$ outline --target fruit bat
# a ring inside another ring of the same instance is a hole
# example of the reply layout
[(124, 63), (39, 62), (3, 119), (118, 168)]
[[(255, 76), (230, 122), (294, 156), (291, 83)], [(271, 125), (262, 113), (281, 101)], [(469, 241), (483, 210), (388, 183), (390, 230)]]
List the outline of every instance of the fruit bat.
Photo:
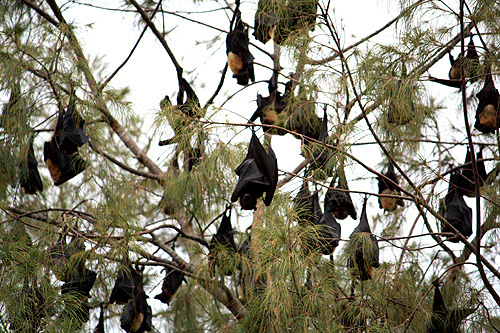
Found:
[(78, 113), (76, 109), (74, 91), (72, 91), (67, 109), (63, 116), (62, 123), (62, 127), (59, 135), (57, 138), (57, 142), (61, 151), (69, 155), (73, 155), (77, 153), (79, 147), (80, 147), (89, 141), (89, 136), (83, 131), (84, 120)]
[(476, 77), (478, 74), (479, 60), (479, 56), (476, 50), (473, 40), (472, 35), (470, 39), (465, 57), (461, 54), (455, 59), (449, 52), (449, 59), (451, 66), (449, 73), (449, 80), (445, 79), (441, 79), (430, 76), (429, 79), (430, 81), (440, 83), (440, 84), (455, 88), (461, 88), (460, 75), (461, 68), (464, 67), (464, 78), (471, 78), (470, 82), (471, 81), (475, 81)]
[[(191, 118), (198, 118), (202, 115), (198, 111), (201, 107), (198, 97), (187, 81), (183, 77), (179, 83), (179, 90), (177, 96), (177, 105), (173, 106), (168, 95), (159, 103), (162, 110), (167, 110), (167, 115), (169, 109), (177, 113), (177, 117), (173, 117), (168, 121), (174, 132), (174, 137), (164, 140), (159, 141), (159, 146), (162, 146), (180, 142), (185, 135), (191, 122)], [(184, 102), (184, 91), (186, 94), (186, 99)]]
[(241, 208), (245, 210), (256, 210), (257, 198), (262, 196), (265, 191), (266, 195), (263, 201), (267, 207), (270, 205), (277, 185), (278, 177), (277, 159), (270, 145), (267, 153), (255, 134), (252, 130), (252, 135), (246, 156), (242, 163), (235, 169), (235, 173), (240, 177), (231, 197), (231, 203), (239, 199)]
[(58, 186), (79, 174), (86, 169), (87, 165), (84, 159), (80, 156), (78, 152), (72, 155), (69, 155), (63, 151), (58, 143), (60, 134), (63, 126), (63, 117), (59, 115), (54, 134), (50, 141), (44, 143), (44, 160), (55, 185)]
[(354, 270), (355, 275), (362, 281), (371, 279), (373, 272), (373, 268), (379, 268), (379, 249), (376, 237), (371, 232), (369, 225), (366, 211), (367, 199), (365, 198), (359, 223), (352, 233), (347, 247), (348, 259), (348, 267)]
[(297, 195), (294, 199), (294, 206), (297, 213), (298, 218), (298, 222), (302, 225), (308, 223), (315, 225), (318, 223), (322, 216), (321, 208), (319, 202), (319, 197), (316, 191), (312, 196), (309, 190), (309, 186), (307, 180), (304, 181)]
[(139, 273), (138, 278), (135, 279), (135, 284), (133, 294), (133, 296), (124, 307), (123, 312), (120, 318), (120, 327), (127, 332), (136, 333), (141, 333), (147, 331), (151, 331), (152, 327), (152, 311), (147, 302), (147, 296), (143, 289), (142, 278), (142, 274)]
[(61, 289), (61, 294), (70, 293), (68, 292), (74, 293), (78, 293), (82, 297), (90, 297), (90, 292), (95, 282), (97, 275), (97, 273), (84, 268), (79, 271), (69, 275), (71, 276), (66, 283), (64, 283)]
[(253, 83), (255, 80), (253, 65), (254, 58), (249, 49), (248, 28), (245, 28), (242, 20), (241, 19), (241, 13), (238, 8), (235, 13), (236, 23), (234, 29), (227, 34), (226, 41), (226, 52), (228, 59), (228, 65), (233, 74), (233, 78), (236, 78), (238, 84), (243, 86), (248, 84), (249, 78)]
[[(450, 175), (450, 183), (448, 192), (445, 198), (445, 203), (446, 211), (444, 217), (446, 220), (466, 238), (468, 238), (472, 233), (472, 210), (465, 202), (463, 196), (458, 190), (457, 185), (459, 174), (455, 172)], [(446, 225), (442, 225), (442, 232), (452, 232)], [(453, 242), (459, 242), (458, 238), (453, 236), (447, 239)]]
[(340, 224), (336, 221), (332, 213), (326, 209), (319, 221), (316, 225), (318, 228), (318, 232), (313, 242), (314, 249), (320, 252), (325, 255), (332, 255), (339, 243), (341, 232), (341, 228)]
[[(380, 208), (390, 212), (395, 211), (398, 205), (404, 208), (404, 203), (402, 199), (398, 198), (384, 197), (379, 197), (379, 206)], [(378, 179), (379, 194), (387, 194), (398, 195), (399, 193), (394, 184), (384, 178), (379, 176)], [(393, 164), (391, 162), (388, 167), (387, 171), (384, 175), (391, 180), (396, 184), (399, 185), (399, 181), (395, 173)]]
[(102, 302), (100, 305), (100, 313), (98, 323), (94, 329), (93, 333), (105, 333), (104, 320), (104, 308)]
[(478, 130), (483, 133), (494, 133), (499, 126), (497, 123), (497, 114), (499, 103), (499, 92), (495, 87), (493, 81), (491, 73), (488, 73), (485, 78), (485, 83), (483, 88), (476, 95), (479, 101), (475, 116), (476, 120), (474, 126)]
[(154, 298), (159, 300), (163, 303), (169, 305), (181, 285), (184, 278), (184, 273), (180, 271), (167, 267), (166, 268), (166, 274), (162, 286), (162, 292), (154, 297)]
[[(472, 165), (469, 165), (462, 168), (458, 175), (457, 180), (457, 186), (460, 194), (465, 195), (469, 197), (475, 197), (475, 187), (473, 169)], [(487, 174), (485, 168), (484, 161), (478, 161), (483, 159), (482, 149), (481, 147), (479, 151), (476, 155), (476, 163), (478, 172), (479, 180), (479, 186), (482, 187), (487, 177)], [(468, 147), (466, 157), (464, 164), (471, 162), (471, 155)]]
[[(319, 222), (323, 214), (320, 206), (319, 199), (319, 195), (317, 191), (311, 195), (307, 187), (307, 192), (299, 193), (303, 190), (301, 188), (295, 202), (296, 207), (299, 209), (299, 224), (305, 225), (306, 224), (315, 225), (319, 224)], [(305, 181), (303, 186), (309, 187), (308, 186)], [(304, 195), (307, 193), (307, 196)]]
[(408, 77), (405, 63), (403, 61), (400, 79), (399, 79), (389, 88), (391, 93), (390, 96), (387, 114), (387, 119), (388, 123), (400, 125), (404, 125), (410, 122), (414, 118), (415, 114), (414, 91), (414, 87), (403, 81)]
[[(316, 111), (315, 103), (316, 102), (304, 99), (298, 100), (298, 105), (292, 105), (295, 109), (284, 123), (284, 127), (291, 131), (295, 132), (300, 135), (294, 135), (297, 139), (301, 139), (303, 144), (307, 142), (307, 138), (312, 138), (318, 140), (322, 130), (323, 123), (322, 119), (317, 116)], [(298, 96), (304, 96), (303, 90), (299, 89)], [(327, 123), (323, 125), (327, 127)], [(326, 134), (326, 128), (324, 133)]]
[[(285, 86), (285, 91), (283, 95), (278, 91), (277, 82), (277, 72), (273, 72), (273, 75), (268, 82), (268, 87), (269, 95), (267, 98), (257, 93), (257, 109), (251, 117), (249, 122), (253, 122), (259, 117), (261, 124), (274, 125), (278, 126), (282, 125), (280, 121), (281, 115), (287, 106), (287, 102), (291, 93), (292, 82), (290, 80)], [(272, 134), (283, 135), (287, 132), (275, 129), (263, 127), (263, 131)]]
[(57, 279), (64, 282), (69, 282), (72, 278), (85, 270), (83, 260), (75, 260), (75, 255), (82, 253), (85, 249), (82, 239), (73, 238), (69, 244), (66, 244), (65, 237), (66, 236), (60, 235), (59, 239), (49, 250), (49, 255), (51, 262), (53, 272)]
[(273, 37), (276, 29), (276, 26), (279, 20), (277, 16), (277, 5), (271, 0), (259, 0), (257, 10), (255, 15), (254, 30), (253, 34), (257, 40), (265, 44)]
[(432, 317), (427, 326), (426, 333), (452, 333), (459, 332), (458, 328), (462, 322), (464, 320), (475, 311), (475, 309), (469, 308), (461, 308), (450, 310), (447, 309), (444, 302), (443, 297), (439, 289), (439, 285), (436, 281), (434, 284), (435, 290), (433, 302)]
[[(340, 178), (338, 184), (336, 188), (330, 188), (327, 192), (325, 198), (325, 209), (333, 213), (334, 217), (338, 219), (343, 220), (349, 216), (354, 220), (357, 219), (357, 213), (349, 193), (348, 191), (349, 189), (346, 181), (341, 181)], [(333, 178), (330, 187), (333, 187)], [(347, 191), (340, 191), (336, 189), (341, 189)]]
[(21, 166), (20, 179), (19, 183), (24, 190), (25, 194), (34, 194), (38, 191), (43, 192), (43, 184), (38, 170), (33, 147), (33, 137), (29, 144), (28, 151), (26, 159)]
[(111, 304), (115, 303), (121, 305), (125, 304), (132, 298), (135, 285), (136, 285), (136, 280), (140, 278), (140, 274), (130, 265), (126, 266), (120, 265), (118, 269), (117, 277), (113, 288), (110, 296), (109, 303)]
[[(332, 156), (333, 154), (333, 149), (323, 146), (314, 147), (313, 151), (312, 156), (310, 167), (313, 170), (320, 168), (324, 169), (324, 168)], [(334, 145), (335, 143), (332, 137), (327, 137), (328, 131), (328, 121), (326, 107), (324, 111), (324, 116), (321, 123), (321, 129), (317, 140), (330, 145)], [(329, 170), (325, 170), (327, 175), (327, 176), (331, 176), (332, 170), (331, 167)]]
[(231, 209), (228, 207), (224, 213), (219, 227), (215, 235), (213, 235), (211, 241), (209, 245), (209, 251), (208, 260), (212, 265), (217, 264), (221, 270), (224, 275), (229, 276), (234, 272), (233, 266), (232, 268), (230, 262), (225, 263), (224, 252), (236, 253), (237, 250), (234, 239), (233, 231), (230, 220), (231, 216)]

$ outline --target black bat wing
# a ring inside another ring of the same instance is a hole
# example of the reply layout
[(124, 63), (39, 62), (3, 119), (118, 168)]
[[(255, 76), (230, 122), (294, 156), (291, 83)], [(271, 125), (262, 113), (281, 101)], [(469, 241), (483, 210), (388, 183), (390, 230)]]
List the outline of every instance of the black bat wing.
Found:
[(480, 116), (488, 105), (491, 105), (494, 109), (496, 114), (498, 112), (499, 96), (500, 96), (498, 90), (495, 88), (491, 74), (486, 76), (484, 87), (476, 95), (479, 101), (475, 116), (476, 120), (474, 127), (483, 133), (491, 133), (495, 132), (496, 126), (488, 126), (481, 124), (480, 120)]
[(97, 275), (97, 273), (87, 269), (84, 269), (79, 276), (75, 277), (69, 281), (63, 284), (61, 291), (61, 295), (69, 292), (75, 292), (85, 296), (89, 296), (90, 291), (94, 285)]
[(126, 267), (119, 267), (116, 280), (110, 296), (109, 303), (112, 304), (115, 302), (118, 304), (124, 304), (133, 297), (133, 293), (135, 286), (135, 279), (138, 274), (131, 266)]
[(38, 169), (33, 147), (33, 138), (29, 145), (26, 164), (21, 167), (20, 180), (20, 186), (24, 189), (27, 194), (34, 194), (38, 191), (43, 192), (43, 185)]
[[(445, 200), (446, 206), (446, 210), (445, 219), (465, 237), (468, 238), (472, 233), (472, 209), (468, 207), (463, 198), (463, 194), (462, 196), (457, 189), (452, 189), (447, 195)], [(457, 174), (450, 175), (450, 184), (456, 184), (457, 180)], [(448, 231), (448, 227), (444, 226), (443, 231)], [(458, 239), (452, 239), (450, 240), (458, 242)]]
[[(234, 239), (234, 232), (231, 223), (230, 219), (231, 215), (231, 210), (227, 209), (222, 218), (221, 223), (215, 235), (213, 236), (209, 246), (212, 249), (218, 244), (236, 252), (237, 250)], [(229, 211), (229, 214), (226, 213)]]
[(280, 20), (276, 16), (275, 6), (272, 1), (268, 0), (259, 0), (258, 7), (255, 15), (254, 30), (254, 35), (256, 39), (263, 43), (267, 43), (271, 38), (270, 33)]
[(366, 210), (367, 200), (365, 199), (363, 206), (359, 224), (358, 225), (354, 230), (352, 234), (364, 232), (369, 233), (371, 234), (371, 230), (369, 225)]
[(442, 79), (437, 78), (430, 76), (429, 77), (429, 81), (434, 82), (450, 87), (457, 88), (461, 88), (461, 84), (460, 80)]
[(89, 136), (84, 132), (83, 127), (85, 122), (83, 118), (79, 115), (76, 109), (73, 97), (71, 97), (69, 104), (65, 113), (63, 117), (63, 122), (60, 135), (58, 138), (58, 143), (63, 152), (69, 155), (73, 155), (77, 152), (78, 148), (89, 141)]
[(255, 197), (260, 197), (265, 190), (269, 184), (269, 179), (265, 175), (263, 171), (259, 168), (254, 158), (246, 158), (238, 167), (235, 171), (239, 178), (238, 182), (232, 194), (231, 198), (231, 202), (237, 201), (239, 197), (243, 196), (246, 193), (250, 193), (255, 195)]
[[(340, 191), (334, 189), (328, 191), (327, 194), (328, 204), (328, 208), (325, 207), (325, 211), (327, 209), (332, 212), (339, 208), (343, 208), (347, 210), (348, 214), (350, 215), (353, 220), (357, 219), (357, 213), (349, 193), (350, 192)], [(348, 190), (347, 186), (339, 184), (338, 189)]]
[(254, 60), (255, 59), (249, 50), (249, 40), (247, 34), (244, 30), (234, 30), (227, 34), (226, 43), (226, 53), (232, 52), (232, 53), (236, 54), (241, 57), (244, 63), (244, 67), (248, 67), (251, 63), (252, 65)]
[(333, 253), (334, 249), (338, 246), (340, 238), (341, 232), (341, 227), (339, 223), (335, 219), (332, 213), (328, 211), (325, 211), (322, 216), (317, 225), (321, 228), (318, 235), (319, 237), (319, 243), (321, 251), (324, 255), (328, 255)]

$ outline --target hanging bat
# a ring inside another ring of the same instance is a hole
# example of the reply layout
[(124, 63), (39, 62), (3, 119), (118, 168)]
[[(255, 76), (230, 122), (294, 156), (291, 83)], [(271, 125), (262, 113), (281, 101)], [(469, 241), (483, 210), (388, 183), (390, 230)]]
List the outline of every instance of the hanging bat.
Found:
[(219, 227), (215, 235), (213, 235), (209, 246), (209, 252), (208, 259), (213, 269), (216, 264), (224, 275), (229, 276), (233, 274), (235, 267), (231, 267), (231, 262), (227, 262), (226, 258), (224, 254), (228, 252), (236, 254), (237, 250), (234, 239), (233, 230), (230, 220), (231, 218), (231, 210), (229, 206), (224, 213)]
[(62, 150), (58, 143), (63, 125), (63, 117), (59, 115), (54, 133), (54, 134), (49, 142), (45, 142), (44, 147), (44, 160), (55, 185), (58, 186), (64, 183), (77, 175), (87, 168), (87, 162), (80, 156), (78, 152), (72, 155), (69, 155)]
[(133, 296), (124, 307), (120, 320), (120, 327), (127, 332), (134, 333), (141, 333), (147, 331), (151, 331), (152, 327), (152, 311), (147, 302), (147, 296), (143, 290), (142, 275), (140, 272), (138, 277), (135, 281)]
[(253, 34), (257, 40), (265, 44), (274, 37), (274, 33), (276, 29), (276, 26), (279, 20), (276, 14), (277, 10), (276, 5), (273, 0), (259, 0), (257, 10), (255, 15), (254, 30)]
[(182, 283), (184, 279), (184, 273), (180, 271), (167, 267), (166, 268), (166, 274), (162, 286), (162, 292), (154, 297), (154, 298), (159, 300), (163, 303), (169, 305), (172, 300), (177, 292)]
[[(459, 174), (455, 172), (450, 175), (450, 183), (448, 192), (445, 198), (445, 203), (446, 211), (444, 217), (448, 223), (449, 223), (456, 229), (467, 239), (472, 233), (472, 209), (468, 207), (464, 200), (463, 195), (459, 193), (458, 186), (458, 180)], [(442, 226), (442, 232), (452, 232), (444, 223)], [(454, 242), (460, 241), (457, 237), (453, 236), (447, 240)]]
[(379, 261), (379, 249), (376, 237), (371, 232), (369, 225), (366, 211), (367, 199), (365, 198), (359, 223), (352, 233), (347, 246), (348, 261), (347, 263), (349, 268), (353, 269), (354, 275), (362, 281), (370, 279), (373, 275), (373, 268), (377, 268), (380, 266)]
[(449, 53), (449, 59), (451, 66), (449, 73), (449, 80), (445, 79), (440, 79), (430, 76), (429, 77), (429, 81), (440, 83), (440, 84), (455, 88), (461, 88), (460, 75), (462, 74), (460, 73), (462, 66), (464, 69), (464, 78), (471, 78), (470, 81), (473, 82), (478, 74), (478, 69), (480, 65), (479, 60), (479, 56), (476, 50), (473, 40), (472, 35), (470, 39), (465, 57), (461, 53), (455, 60), (451, 53)]
[(84, 119), (77, 113), (75, 102), (75, 92), (72, 87), (72, 90), (66, 111), (63, 116), (61, 129), (60, 133), (57, 137), (57, 142), (61, 151), (71, 156), (76, 154), (79, 148), (89, 141), (89, 136), (84, 132), (83, 127), (85, 123)]
[(29, 144), (28, 149), (26, 160), (22, 163), (21, 167), (19, 184), (26, 194), (34, 194), (38, 191), (43, 192), (43, 184), (37, 167), (37, 163), (34, 152), (33, 145), (33, 137), (32, 137)]
[(104, 320), (104, 310), (103, 303), (101, 303), (100, 306), (100, 313), (98, 323), (95, 328), (94, 327), (93, 333), (105, 333)]
[[(348, 191), (349, 189), (346, 181), (339, 180), (337, 187), (333, 190), (333, 178), (330, 187), (325, 196), (325, 210), (332, 212), (335, 218), (342, 220), (346, 219), (349, 215), (353, 220), (357, 219), (357, 213), (349, 193)], [(338, 191), (341, 189), (347, 191)]]
[(474, 126), (478, 130), (483, 133), (494, 133), (496, 129), (500, 127), (497, 121), (497, 115), (499, 103), (499, 93), (494, 84), (490, 71), (485, 78), (485, 83), (483, 88), (476, 95), (479, 101), (475, 116), (476, 120)]
[[(300, 100), (296, 108), (284, 124), (284, 127), (291, 131), (295, 132), (300, 135), (294, 135), (297, 139), (301, 139), (303, 144), (307, 143), (307, 138), (312, 138), (318, 140), (322, 129), (323, 123), (322, 119), (317, 116), (316, 111), (315, 102), (308, 100)], [(303, 90), (299, 89), (298, 96), (304, 96)], [(323, 125), (327, 127), (327, 124)]]
[(336, 221), (332, 213), (325, 208), (325, 211), (317, 224), (318, 230), (317, 234), (313, 242), (312, 248), (316, 251), (320, 252), (325, 255), (332, 255), (339, 243), (341, 232), (341, 228), (340, 224)]
[[(201, 107), (198, 97), (187, 81), (183, 77), (179, 83), (179, 90), (177, 96), (177, 105), (172, 105), (169, 97), (167, 95), (160, 103), (160, 108), (168, 114), (171, 110), (180, 114), (176, 117), (172, 117), (169, 122), (174, 132), (174, 137), (164, 140), (159, 141), (159, 146), (170, 145), (170, 144), (179, 143), (185, 137), (191, 123), (191, 118), (200, 118), (202, 115), (199, 111)], [(184, 91), (186, 94), (186, 99), (184, 102)]]
[(132, 298), (135, 285), (137, 284), (136, 280), (140, 278), (140, 273), (135, 270), (131, 265), (126, 266), (121, 264), (118, 269), (117, 277), (113, 288), (110, 296), (109, 303), (112, 304), (116, 302), (116, 304), (121, 305), (125, 304)]
[(85, 269), (83, 260), (75, 260), (74, 256), (80, 254), (85, 251), (85, 248), (82, 240), (74, 237), (69, 244), (66, 244), (65, 236), (61, 234), (58, 240), (49, 250), (49, 255), (52, 266), (52, 270), (57, 279), (64, 282), (69, 282), (71, 278)]
[[(471, 164), (462, 168), (458, 175), (457, 182), (457, 186), (460, 193), (469, 197), (475, 197), (475, 187), (473, 169)], [(479, 180), (479, 186), (482, 187), (487, 177), (487, 174), (485, 168), (484, 161), (480, 161), (483, 159), (482, 146), (479, 151), (476, 155), (476, 163), (478, 172)], [(471, 155), (468, 147), (466, 157), (464, 164), (471, 163)]]
[[(331, 176), (332, 172), (332, 168), (324, 170), (326, 165), (333, 155), (333, 149), (323, 146), (318, 147), (314, 147), (313, 149), (311, 162), (310, 167), (313, 170), (319, 169), (323, 169), (327, 177)], [(321, 123), (321, 129), (317, 140), (330, 145), (335, 145), (334, 139), (332, 137), (328, 137), (328, 120), (327, 115), (326, 108), (325, 106), (324, 112), (324, 116)]]
[[(385, 197), (379, 197), (379, 206), (380, 208), (390, 212), (395, 211), (398, 205), (404, 208), (404, 203), (401, 199), (397, 198)], [(384, 194), (399, 195), (399, 192), (394, 184), (384, 178), (379, 176), (378, 179), (379, 194)], [(396, 184), (399, 185), (399, 181), (395, 173), (393, 164), (391, 162), (388, 167), (387, 171), (384, 175), (391, 180)]]
[[(274, 125), (278, 126), (282, 125), (278, 120), (278, 119), (287, 106), (287, 102), (291, 93), (292, 80), (285, 85), (285, 91), (283, 95), (278, 91), (277, 82), (277, 77), (278, 73), (274, 71), (272, 76), (268, 83), (269, 96), (267, 98), (257, 93), (257, 109), (251, 117), (249, 122), (253, 122), (259, 117), (261, 124)], [(264, 127), (263, 130), (267, 133), (279, 135), (285, 135), (286, 131)]]
[[(411, 121), (415, 116), (415, 108), (413, 87), (402, 82), (408, 77), (407, 70), (405, 63), (402, 62), (401, 76), (393, 86), (389, 88), (391, 92), (387, 114), (387, 119), (388, 123), (400, 125), (405, 125)], [(408, 98), (409, 95), (412, 98)]]
[(435, 290), (432, 311), (432, 317), (427, 326), (426, 333), (447, 333), (460, 332), (459, 327), (464, 320), (471, 314), (475, 312), (476, 309), (468, 308), (459, 308), (451, 310), (447, 309), (444, 302), (443, 297), (439, 289), (439, 284), (437, 280), (434, 282)]
[(95, 282), (97, 275), (97, 273), (87, 269), (83, 268), (69, 275), (67, 282), (62, 285), (61, 290), (61, 294), (72, 293), (76, 293), (80, 297), (90, 297), (90, 292)]
[(318, 223), (322, 216), (321, 208), (319, 202), (319, 197), (316, 191), (312, 196), (309, 189), (308, 181), (305, 178), (297, 195), (294, 199), (294, 205), (297, 215), (298, 219), (298, 223), (302, 225), (309, 223), (315, 225)]
[(267, 153), (255, 134), (252, 130), (252, 135), (246, 156), (243, 162), (235, 169), (235, 173), (240, 177), (231, 197), (231, 203), (239, 199), (241, 208), (245, 210), (256, 210), (257, 198), (261, 197), (265, 191), (266, 195), (263, 200), (266, 206), (270, 205), (277, 185), (278, 175), (277, 159), (270, 145)]
[(235, 13), (236, 23), (234, 29), (227, 34), (226, 41), (226, 52), (228, 59), (228, 65), (233, 74), (233, 78), (237, 78), (237, 83), (244, 86), (248, 84), (249, 78), (253, 83), (255, 80), (253, 65), (254, 58), (249, 49), (248, 28), (245, 28), (242, 20), (241, 19), (241, 13), (238, 8)]

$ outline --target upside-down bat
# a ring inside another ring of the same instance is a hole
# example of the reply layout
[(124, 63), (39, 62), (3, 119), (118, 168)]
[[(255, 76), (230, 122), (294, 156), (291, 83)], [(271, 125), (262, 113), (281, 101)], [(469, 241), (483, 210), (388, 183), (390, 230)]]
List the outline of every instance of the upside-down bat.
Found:
[(84, 267), (78, 271), (69, 275), (67, 282), (65, 282), (61, 288), (61, 294), (72, 293), (77, 293), (81, 297), (90, 297), (90, 292), (95, 282), (97, 275), (98, 274)]
[[(458, 174), (457, 185), (459, 192), (469, 197), (475, 197), (475, 184), (474, 179), (473, 168), (471, 164), (462, 168), (460, 173)], [(479, 187), (482, 187), (487, 177), (487, 174), (485, 168), (484, 161), (479, 161), (483, 159), (482, 146), (477, 154), (476, 152), (476, 162), (479, 179)], [(467, 147), (467, 151), (466, 158), (464, 164), (471, 162), (471, 156), (470, 151)]]
[(65, 236), (61, 234), (58, 240), (49, 250), (49, 255), (52, 266), (52, 270), (57, 279), (64, 282), (68, 282), (75, 276), (76, 276), (85, 269), (83, 260), (78, 260), (77, 255), (85, 251), (84, 242), (78, 238), (73, 238), (69, 244), (66, 244)]
[(63, 126), (63, 117), (59, 115), (53, 137), (49, 142), (45, 142), (44, 147), (44, 160), (55, 185), (58, 186), (62, 184), (80, 173), (87, 168), (87, 163), (77, 152), (72, 155), (69, 155), (63, 151), (58, 142)]
[(34, 152), (33, 145), (33, 137), (29, 144), (27, 156), (25, 162), (21, 165), (20, 178), (19, 182), (22, 189), (23, 187), (25, 194), (34, 194), (38, 191), (43, 192), (43, 184), (37, 167), (37, 163)]
[(79, 148), (89, 141), (89, 136), (84, 132), (83, 127), (85, 123), (84, 119), (77, 113), (75, 102), (75, 93), (73, 88), (72, 90), (67, 108), (62, 120), (62, 125), (60, 133), (57, 137), (57, 142), (61, 150), (68, 155), (72, 155), (76, 154)]
[[(324, 123), (321, 118), (318, 117), (316, 113), (316, 105), (315, 101), (304, 99), (300, 99), (297, 106), (294, 105), (295, 109), (291, 114), (283, 126), (291, 131), (295, 132), (300, 135), (294, 135), (297, 139), (301, 139), (303, 144), (307, 142), (307, 138), (319, 139), (320, 134)], [(302, 87), (299, 90), (298, 96), (303, 97), (304, 95)], [(326, 125), (325, 133), (326, 135), (327, 123)]]
[(349, 241), (347, 247), (348, 261), (347, 259), (348, 267), (354, 270), (354, 275), (362, 281), (364, 281), (372, 278), (373, 272), (373, 268), (377, 268), (380, 266), (379, 261), (379, 249), (376, 237), (371, 232), (369, 225), (366, 211), (367, 199), (365, 198), (359, 223), (352, 233)]
[[(274, 70), (272, 78), (268, 81), (268, 89), (269, 95), (267, 98), (257, 93), (257, 108), (253, 115), (250, 118), (250, 122), (254, 122), (259, 117), (261, 124), (272, 125), (283, 125), (277, 121), (278, 119), (287, 106), (288, 101), (292, 92), (291, 91), (292, 81), (289, 81), (285, 86), (285, 91), (283, 95), (278, 91), (277, 78), (278, 73)], [(287, 133), (281, 130), (263, 127), (264, 132), (272, 134), (284, 135)]]
[(273, 38), (277, 23), (280, 21), (276, 14), (277, 12), (277, 5), (271, 0), (259, 0), (257, 10), (255, 15), (254, 30), (253, 34), (257, 40), (265, 44), (272, 38)]
[[(445, 198), (445, 203), (446, 211), (444, 217), (448, 223), (449, 223), (456, 229), (467, 239), (472, 233), (472, 209), (468, 207), (462, 195), (458, 189), (458, 184), (457, 184), (459, 175), (456, 171), (450, 175), (450, 183), (448, 192)], [(442, 232), (452, 232), (443, 222), (442, 227)], [(447, 239), (453, 242), (457, 242), (460, 240), (455, 236), (453, 236)]]
[(313, 242), (315, 251), (318, 251), (325, 255), (332, 255), (339, 243), (341, 232), (341, 228), (340, 224), (336, 221), (332, 213), (326, 209), (326, 203), (325, 205), (325, 210), (320, 220), (316, 225), (318, 227), (318, 231), (315, 238)]
[[(330, 187), (325, 196), (325, 209), (333, 213), (334, 217), (338, 219), (343, 220), (349, 216), (354, 220), (357, 219), (357, 213), (349, 193), (349, 189), (346, 181), (339, 179), (338, 185), (334, 189), (333, 178)], [(344, 191), (338, 191), (340, 190), (346, 190)]]
[(484, 88), (475, 95), (479, 101), (475, 116), (476, 120), (474, 126), (478, 130), (483, 133), (494, 133), (496, 129), (500, 127), (497, 120), (498, 116), (499, 96), (499, 92), (495, 87), (491, 73), (488, 73), (485, 78)]
[(166, 271), (164, 280), (161, 288), (162, 292), (154, 297), (154, 298), (159, 300), (163, 303), (169, 305), (181, 285), (184, 278), (184, 273), (180, 271), (167, 267), (166, 266)]
[[(389, 181), (384, 178), (379, 176), (378, 179), (379, 194), (388, 194), (397, 195), (400, 193), (395, 186), (399, 185), (399, 181), (396, 175), (394, 170), (394, 166), (391, 161), (388, 167), (387, 172), (383, 174), (395, 183), (395, 185)], [(395, 211), (398, 205), (404, 208), (404, 203), (402, 199), (397, 198), (385, 197), (379, 196), (379, 206), (380, 208), (390, 212)]]
[(449, 52), (449, 58), (451, 66), (449, 73), (449, 80), (445, 79), (441, 79), (429, 76), (430, 81), (439, 83), (450, 87), (457, 88), (461, 88), (460, 75), (462, 74), (460, 73), (462, 66), (464, 69), (464, 78), (471, 78), (470, 81), (475, 81), (478, 74), (479, 64), (479, 56), (476, 50), (473, 40), (472, 35), (470, 39), (465, 57), (461, 54), (455, 59)]
[(414, 87), (407, 82), (403, 81), (408, 77), (405, 63), (403, 61), (402, 65), (401, 76), (393, 85), (389, 87), (391, 93), (390, 96), (387, 114), (387, 119), (388, 123), (400, 125), (404, 125), (410, 122), (415, 116)]
[[(174, 137), (164, 140), (159, 141), (159, 146), (168, 145), (182, 141), (183, 137), (191, 122), (191, 118), (199, 118), (201, 115), (199, 111), (201, 107), (198, 97), (187, 81), (183, 77), (179, 83), (179, 90), (177, 96), (177, 105), (172, 105), (169, 97), (167, 95), (160, 103), (160, 108), (168, 113), (172, 111), (179, 114), (170, 118), (169, 122), (174, 132)], [(186, 94), (186, 99), (184, 102), (184, 91)]]
[(256, 210), (257, 198), (261, 197), (265, 191), (266, 195), (263, 201), (267, 207), (270, 205), (277, 185), (278, 175), (277, 159), (270, 145), (267, 153), (254, 132), (252, 130), (252, 135), (246, 156), (242, 163), (235, 169), (235, 173), (240, 177), (231, 197), (231, 203), (239, 199), (241, 208), (245, 210)]
[(241, 12), (237, 8), (235, 15), (236, 22), (233, 30), (229, 32), (226, 38), (226, 52), (228, 59), (228, 65), (233, 74), (233, 78), (236, 78), (239, 85), (248, 85), (249, 78), (253, 83), (255, 80), (253, 65), (254, 58), (249, 49), (248, 28), (245, 28), (242, 20), (241, 19)]
[(136, 280), (140, 278), (140, 273), (135, 270), (131, 265), (119, 265), (118, 270), (117, 277), (113, 288), (110, 296), (109, 303), (111, 304), (115, 303), (121, 305), (125, 304), (132, 298), (135, 285), (137, 284)]
[[(333, 155), (333, 149), (323, 146), (313, 148), (312, 157), (310, 167), (312, 170), (319, 169), (323, 169), (324, 171), (326, 165), (330, 159)], [(324, 112), (324, 116), (321, 123), (321, 129), (317, 140), (330, 145), (334, 145), (335, 143), (333, 138), (327, 136), (328, 132), (328, 120), (327, 115), (326, 108), (325, 106)], [(331, 176), (332, 170), (331, 168), (325, 171), (327, 176)]]
[(426, 333), (454, 333), (459, 332), (459, 327), (463, 320), (464, 320), (477, 309), (469, 308), (459, 308), (451, 310), (447, 309), (444, 302), (443, 297), (439, 289), (439, 285), (438, 280), (434, 282), (435, 291), (433, 300), (432, 315), (431, 319), (427, 325)]
[(317, 3), (315, 0), (297, 0), (289, 2), (286, 6), (278, 4), (273, 1), (267, 0), (259, 0), (257, 11), (255, 17), (255, 29), (254, 34), (255, 38), (263, 43), (267, 43), (272, 38), (276, 44), (280, 44), (287, 39), (290, 33), (303, 28), (314, 29), (314, 24), (316, 19)]
[(102, 302), (100, 305), (100, 313), (98, 323), (94, 329), (93, 333), (105, 333), (104, 320), (104, 307)]
[(318, 191), (313, 194), (309, 190), (309, 186), (308, 182), (305, 178), (297, 195), (293, 200), (293, 202), (297, 215), (299, 224), (303, 224), (308, 223), (317, 224), (321, 218), (322, 215), (321, 208), (319, 204), (319, 200)]
[(309, 223), (313, 225), (318, 224), (322, 216), (321, 208), (319, 203), (319, 199), (318, 192), (315, 192), (312, 196), (309, 189), (308, 181), (305, 179), (297, 195), (294, 199), (294, 206), (297, 213), (298, 219), (298, 223), (302, 225)]
[(152, 327), (152, 311), (147, 302), (147, 296), (143, 290), (142, 275), (140, 272), (139, 275), (135, 280), (135, 284), (132, 297), (124, 307), (123, 312), (120, 318), (120, 327), (127, 332), (136, 333), (141, 333), (147, 331), (151, 331)]
[(230, 219), (231, 219), (231, 210), (229, 206), (224, 213), (219, 227), (215, 235), (213, 235), (209, 245), (209, 252), (208, 259), (212, 266), (213, 269), (216, 264), (222, 273), (227, 276), (232, 275), (235, 269), (234, 265), (231, 265), (231, 261), (225, 260), (223, 259), (227, 259), (227, 255), (232, 253), (235, 254), (237, 250), (234, 239), (233, 230)]

